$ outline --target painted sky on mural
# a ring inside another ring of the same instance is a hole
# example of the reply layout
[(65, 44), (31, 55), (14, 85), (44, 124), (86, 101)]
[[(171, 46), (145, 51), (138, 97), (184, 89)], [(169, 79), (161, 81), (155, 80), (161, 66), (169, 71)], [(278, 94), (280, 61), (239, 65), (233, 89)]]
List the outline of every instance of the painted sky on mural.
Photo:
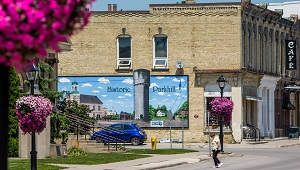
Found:
[[(120, 9), (125, 10), (149, 10), (149, 4), (176, 4), (178, 1), (180, 4), (181, 0), (96, 0), (91, 9), (93, 11), (107, 11), (107, 4), (117, 4), (117, 9), (120, 10)], [(250, 2), (254, 4), (267, 3), (277, 3), (295, 1), (293, 0), (253, 0)], [(226, 2), (241, 2), (241, 0), (196, 0), (197, 3), (201, 3)]]
[[(134, 109), (134, 101), (133, 76), (124, 76), (120, 77), (112, 76), (104, 76), (70, 77), (63, 77), (61, 76), (57, 78), (59, 79), (58, 88), (59, 91), (72, 91), (72, 82), (78, 82), (78, 90), (80, 94), (93, 95), (97, 95), (99, 99), (103, 102), (103, 107), (107, 107), (109, 111), (113, 109), (119, 113), (123, 111), (130, 113), (132, 113)], [(149, 101), (151, 105), (155, 108), (159, 106), (165, 105), (167, 109), (172, 111), (172, 113), (179, 109), (182, 104), (187, 100), (187, 95), (188, 83), (187, 76), (181, 76), (181, 78), (174, 76), (151, 76), (150, 80), (151, 84), (149, 88)], [(162, 88), (168, 86), (170, 87), (175, 86), (175, 92), (167, 92), (157, 91), (153, 92), (156, 87)], [(117, 87), (123, 92), (111, 92), (111, 88), (115, 88)], [(179, 90), (179, 85), (181, 87)]]

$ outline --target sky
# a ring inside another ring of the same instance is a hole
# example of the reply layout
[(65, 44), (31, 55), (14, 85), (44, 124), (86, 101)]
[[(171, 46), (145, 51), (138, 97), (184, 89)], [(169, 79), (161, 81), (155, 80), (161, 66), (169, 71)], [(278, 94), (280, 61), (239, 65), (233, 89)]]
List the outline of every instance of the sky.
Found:
[[(183, 0), (96, 0), (96, 2), (94, 2), (92, 7), (91, 10), (94, 11), (107, 11), (107, 5), (110, 4), (117, 4), (117, 10), (118, 10), (122, 9), (123, 11), (130, 10), (149, 10), (149, 4), (176, 4), (176, 2), (180, 2), (179, 3)], [(266, 3), (278, 3), (283, 2), (294, 1), (296, 0), (251, 0), (251, 3), (255, 4)], [(242, 0), (196, 0), (196, 3), (204, 3), (223, 2), (239, 2)]]
[[(58, 91), (72, 91), (72, 87), (71, 83), (75, 81), (78, 83), (78, 90), (80, 94), (93, 95), (97, 95), (99, 99), (103, 102), (103, 106), (110, 110), (114, 109), (118, 114), (122, 111), (129, 113), (133, 113), (134, 107), (134, 95), (133, 76), (96, 76), (74, 77), (69, 77), (61, 76), (57, 78), (59, 79), (58, 87)], [(156, 108), (165, 105), (167, 109), (172, 111), (174, 114), (179, 108), (187, 99), (187, 93), (188, 87), (187, 80), (187, 76), (181, 76), (180, 78), (176, 76), (150, 76), (149, 99), (149, 104)], [(159, 91), (158, 88), (169, 87), (174, 87), (176, 92), (170, 91)], [(122, 91), (116, 92), (112, 92), (112, 88), (122, 89)], [(180, 83), (180, 89), (178, 88)]]

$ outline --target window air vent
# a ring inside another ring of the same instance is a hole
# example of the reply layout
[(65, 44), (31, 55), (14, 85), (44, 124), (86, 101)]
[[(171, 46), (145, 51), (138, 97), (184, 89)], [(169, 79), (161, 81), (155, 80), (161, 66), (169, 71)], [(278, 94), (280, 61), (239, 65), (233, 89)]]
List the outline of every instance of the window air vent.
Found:
[(118, 64), (118, 68), (123, 67), (130, 68), (131, 66), (131, 59), (119, 59)]
[(166, 67), (167, 65), (167, 59), (155, 59), (154, 64), (155, 67)]

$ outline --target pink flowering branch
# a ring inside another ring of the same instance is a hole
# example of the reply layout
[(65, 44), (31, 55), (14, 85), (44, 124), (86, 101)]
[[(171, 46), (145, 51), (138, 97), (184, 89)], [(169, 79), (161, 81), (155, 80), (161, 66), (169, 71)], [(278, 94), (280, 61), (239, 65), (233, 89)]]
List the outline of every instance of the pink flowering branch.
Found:
[(226, 98), (222, 98), (216, 97), (218, 98), (214, 98), (214, 100), (209, 103), (211, 107), (211, 111), (213, 115), (218, 116), (223, 116), (224, 118), (224, 123), (229, 123), (231, 121), (233, 108), (234, 104), (233, 101), (230, 100)]

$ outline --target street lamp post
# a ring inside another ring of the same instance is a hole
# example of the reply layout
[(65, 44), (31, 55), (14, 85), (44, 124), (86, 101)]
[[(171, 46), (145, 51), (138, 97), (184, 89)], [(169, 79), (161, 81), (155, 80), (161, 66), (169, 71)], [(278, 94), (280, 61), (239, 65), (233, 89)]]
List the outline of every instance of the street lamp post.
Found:
[[(34, 95), (34, 84), (36, 79), (38, 75), (38, 67), (34, 64), (33, 64), (29, 66), (28, 65), (26, 75), (27, 79), (30, 83), (30, 94), (33, 95)], [(31, 140), (31, 153), (30, 151), (31, 157), (31, 170), (37, 170), (37, 155), (35, 139), (35, 132), (31, 132), (32, 139)]]
[[(221, 98), (223, 98), (223, 91), (227, 81), (226, 80), (226, 79), (222, 74), (217, 80), (218, 85), (221, 91)], [(223, 121), (224, 117), (222, 116), (219, 118), (222, 120), (219, 120), (220, 126), (220, 136), (219, 134), (220, 138), (221, 148), (221, 152), (224, 152), (223, 147)]]

